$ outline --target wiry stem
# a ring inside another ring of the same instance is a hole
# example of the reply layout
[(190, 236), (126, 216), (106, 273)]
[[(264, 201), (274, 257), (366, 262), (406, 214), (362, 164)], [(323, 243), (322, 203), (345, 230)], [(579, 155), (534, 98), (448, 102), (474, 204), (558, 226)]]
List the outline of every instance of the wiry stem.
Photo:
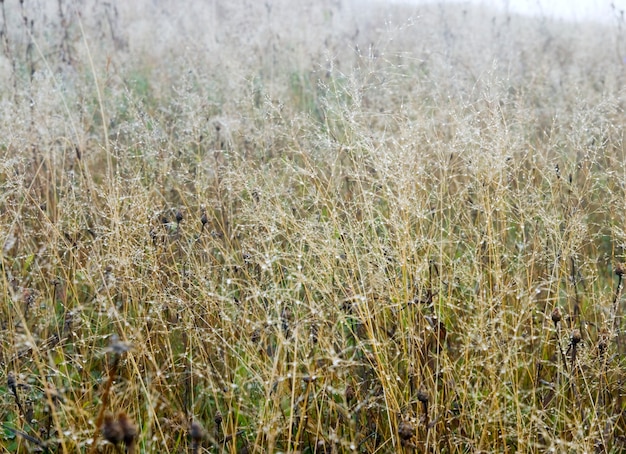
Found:
[(109, 375), (103, 391), (100, 409), (96, 420), (94, 433), (92, 437), (92, 443), (90, 453), (93, 454), (97, 451), (97, 441), (104, 418), (105, 413), (108, 403), (111, 388), (116, 375), (120, 356), (115, 353), (113, 363), (109, 370)]
[(623, 287), (622, 283), (623, 277), (625, 270), (625, 265), (621, 263), (616, 265), (615, 273), (618, 277), (618, 282), (616, 288), (612, 306), (613, 328), (614, 334), (618, 334), (617, 333), (619, 326), (618, 309), (618, 305), (619, 299), (621, 295)]

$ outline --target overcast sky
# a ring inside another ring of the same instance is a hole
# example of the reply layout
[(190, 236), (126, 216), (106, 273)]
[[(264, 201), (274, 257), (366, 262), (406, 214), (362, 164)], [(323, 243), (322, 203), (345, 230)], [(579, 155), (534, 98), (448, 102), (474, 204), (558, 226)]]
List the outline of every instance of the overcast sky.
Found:
[[(626, 14), (621, 12), (626, 10), (626, 0), (468, 0), (472, 3), (481, 3), (495, 6), (502, 10), (508, 9), (512, 12), (533, 15), (544, 15), (576, 21), (585, 20), (594, 20), (606, 22), (617, 22), (620, 18), (620, 14)], [(388, 3), (422, 3), (429, 0), (375, 0)], [(438, 3), (443, 0), (430, 0), (431, 2)], [(456, 1), (444, 0), (452, 3)], [(614, 4), (614, 8), (610, 5)]]

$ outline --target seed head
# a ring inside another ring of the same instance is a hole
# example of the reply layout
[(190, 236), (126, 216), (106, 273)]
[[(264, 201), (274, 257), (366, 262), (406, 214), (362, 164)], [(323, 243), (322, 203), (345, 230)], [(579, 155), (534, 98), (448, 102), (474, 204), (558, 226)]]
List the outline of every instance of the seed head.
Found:
[(199, 443), (204, 437), (204, 430), (202, 426), (196, 421), (192, 421), (192, 422), (189, 429), (189, 434), (190, 438), (196, 443)]
[(326, 441), (321, 439), (317, 441), (315, 448), (315, 452), (319, 453), (324, 454), (332, 452), (332, 450), (331, 446), (326, 445)]
[(221, 424), (223, 420), (223, 419), (222, 415), (220, 411), (217, 411), (214, 417), (214, 421), (217, 427), (218, 425), (218, 428)]
[(128, 351), (132, 348), (130, 344), (120, 341), (118, 334), (113, 334), (110, 338), (110, 343), (106, 350), (107, 352), (111, 352), (117, 355), (120, 355)]
[(252, 342), (256, 344), (257, 343), (260, 341), (261, 337), (261, 333), (259, 329), (257, 328), (255, 328), (252, 332), (250, 338)]
[(417, 397), (418, 401), (425, 405), (428, 403), (429, 399), (428, 393), (425, 390), (421, 389), (420, 389), (417, 394)]
[(351, 403), (354, 399), (356, 394), (353, 386), (349, 385), (346, 387), (345, 394), (345, 398), (347, 403)]
[(580, 330), (577, 328), (572, 331), (570, 336), (572, 344), (575, 345), (576, 345), (581, 342), (582, 338), (582, 336)]
[(605, 339), (601, 338), (598, 343), (598, 351), (601, 357), (606, 352), (607, 348), (607, 343)]
[(137, 427), (130, 419), (125, 412), (119, 412), (117, 418), (118, 416), (118, 423), (122, 431), (123, 436), (123, 440), (126, 446), (129, 447), (134, 444), (135, 440), (137, 436)]
[(406, 441), (410, 440), (413, 436), (415, 432), (415, 430), (412, 424), (408, 421), (401, 421), (398, 427), (398, 433), (402, 441)]
[(601, 357), (606, 351), (608, 347), (609, 338), (609, 334), (605, 327), (603, 328), (600, 334), (600, 336), (598, 342), (598, 350)]
[(105, 415), (101, 431), (103, 438), (116, 446), (123, 442), (126, 446), (126, 452), (134, 452), (135, 442), (137, 435), (137, 427), (122, 410), (115, 419), (112, 414), (107, 412)]
[(626, 263), (625, 263), (620, 262), (615, 265), (615, 269), (614, 271), (616, 275), (620, 277), (624, 275), (626, 272)]
[(11, 370), (7, 375), (7, 385), (9, 390), (15, 395), (17, 394), (17, 384), (16, 380), (15, 375)]
[(553, 309), (551, 316), (552, 320), (555, 325), (556, 326), (562, 319), (562, 315), (560, 310), (558, 306)]
[(119, 421), (114, 418), (112, 414), (108, 413), (104, 417), (104, 421), (101, 430), (103, 438), (113, 444), (117, 445), (122, 442), (124, 438), (124, 434), (119, 422)]

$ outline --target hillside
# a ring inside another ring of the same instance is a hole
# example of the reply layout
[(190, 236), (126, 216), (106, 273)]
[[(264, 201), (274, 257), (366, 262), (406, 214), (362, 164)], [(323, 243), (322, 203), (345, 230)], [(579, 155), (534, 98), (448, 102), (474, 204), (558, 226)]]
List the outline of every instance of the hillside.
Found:
[(102, 2), (98, 0), (25, 1), (0, 3), (0, 267), (0, 304), (1, 446), (5, 452), (113, 453), (248, 452), (262, 453), (425, 452), (622, 452), (625, 440), (623, 278), (626, 267), (625, 24), (601, 25), (504, 15), (468, 4), (380, 5), (344, 0), (258, 2), (250, 0)]

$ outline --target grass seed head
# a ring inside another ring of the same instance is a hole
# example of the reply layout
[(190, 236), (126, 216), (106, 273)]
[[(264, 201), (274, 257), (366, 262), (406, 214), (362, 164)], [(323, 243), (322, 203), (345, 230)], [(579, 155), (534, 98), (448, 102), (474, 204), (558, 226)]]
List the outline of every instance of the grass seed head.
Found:
[[(266, 452), (308, 450), (317, 452), (406, 450), (435, 452), (470, 450), (477, 441), (485, 452), (498, 451), (510, 441), (540, 451), (563, 439), (573, 453), (593, 450), (595, 438), (607, 438), (596, 450), (609, 450), (620, 441), (603, 431), (624, 432), (620, 359), (626, 350), (620, 335), (626, 256), (621, 232), (605, 229), (621, 222), (614, 209), (626, 198), (626, 174), (618, 171), (624, 151), (623, 61), (614, 54), (618, 24), (575, 24), (442, 5), (420, 8), (420, 27), (410, 26), (411, 8), (354, 1), (216, 0), (181, 9), (176, 3), (140, 0), (118, 10), (112, 2), (65, 1), (58, 21), (36, 2), (0, 0), (14, 26), (2, 39), (0, 110), (11, 122), (0, 122), (0, 211), (0, 251), (7, 289), (0, 316), (5, 334), (1, 353), (9, 397), (4, 416), (65, 452), (75, 450), (77, 443), (61, 434), (92, 429), (93, 441), (84, 453), (127, 451), (176, 452), (187, 442), (194, 451), (246, 451)], [(63, 97), (56, 94), (54, 77), (37, 77), (49, 64), (37, 58), (33, 44), (64, 31), (60, 51), (46, 54), (63, 84)], [(215, 37), (234, 32), (235, 40), (210, 39), (208, 53), (175, 41), (202, 32), (207, 22), (216, 24)], [(163, 20), (173, 39), (156, 41), (145, 21)], [(496, 342), (503, 338), (524, 342), (502, 359)], [(193, 419), (194, 396), (206, 396), (209, 414)], [(112, 72), (133, 75), (130, 85), (111, 75), (109, 61), (123, 65)], [(185, 33), (171, 27), (167, 17), (180, 14)], [(581, 438), (572, 432), (588, 419), (591, 430)], [(71, 19), (85, 13), (84, 27), (77, 33)], [(163, 396), (157, 406), (145, 406), (146, 396)], [(93, 80), (107, 80), (104, 100)], [(435, 58), (424, 58), (421, 48), (437, 50)], [(374, 42), (363, 56), (354, 48)], [(265, 59), (266, 50), (290, 47)], [(500, 34), (511, 38), (495, 44), (491, 37)], [(578, 358), (583, 345), (591, 355)], [(95, 66), (84, 60), (93, 51)]]

